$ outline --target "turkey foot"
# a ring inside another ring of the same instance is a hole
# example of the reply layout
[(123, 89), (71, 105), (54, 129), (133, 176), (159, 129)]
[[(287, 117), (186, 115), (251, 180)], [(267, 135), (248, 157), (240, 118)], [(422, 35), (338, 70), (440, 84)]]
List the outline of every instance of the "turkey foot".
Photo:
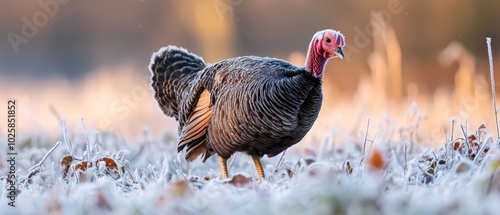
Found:
[(263, 182), (263, 181), (265, 177), (265, 175), (263, 167), (261, 161), (260, 163), (260, 158), (258, 156), (252, 155), (252, 158), (255, 164), (257, 171), (257, 172), (259, 176), (259, 181), (262, 182)]
[(228, 178), (228, 172), (227, 163), (227, 159), (222, 158), (221, 156), (217, 155), (219, 167), (220, 167), (221, 175), (221, 176), (223, 180)]

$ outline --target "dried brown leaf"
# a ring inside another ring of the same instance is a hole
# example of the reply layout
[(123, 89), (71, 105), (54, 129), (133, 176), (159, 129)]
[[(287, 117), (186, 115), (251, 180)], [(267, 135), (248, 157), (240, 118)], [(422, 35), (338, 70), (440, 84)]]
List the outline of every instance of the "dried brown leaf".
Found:
[(474, 146), (477, 145), (478, 137), (474, 134), (472, 134), (468, 136), (467, 141), (470, 147), (472, 148), (476, 147)]
[(305, 161), (306, 165), (308, 165), (308, 166), (317, 161), (313, 158), (307, 158), (303, 161)]
[(186, 195), (191, 192), (191, 188), (188, 182), (184, 180), (179, 180), (174, 182), (173, 182), (170, 188), (170, 192), (173, 196), (182, 197)]
[(479, 127), (476, 132), (476, 134), (478, 137), (482, 137), (481, 136), (486, 134), (486, 127), (485, 123), (482, 123)]
[(433, 175), (436, 173), (435, 169), (436, 171), (437, 162), (435, 161), (433, 161), (427, 170), (427, 173), (431, 175)]
[(459, 150), (461, 148), (463, 141), (463, 139), (462, 138), (458, 138), (458, 140), (457, 138), (453, 144), (453, 150)]
[(62, 174), (62, 178), (66, 178), (68, 174), (71, 164), (73, 160), (73, 157), (70, 155), (66, 155), (61, 159), (60, 163)]
[(70, 155), (68, 154), (64, 156), (63, 157), (60, 162), (60, 165), (63, 166), (70, 165), (73, 160), (73, 157)]
[(377, 149), (373, 149), (373, 150), (371, 153), (369, 158), (368, 159), (368, 164), (370, 169), (375, 170), (384, 170), (386, 166), (386, 162), (381, 152)]
[(120, 174), (123, 174), (125, 170), (124, 171), (124, 167), (123, 167), (120, 169), (117, 164), (115, 160), (111, 158), (107, 157), (102, 157), (104, 158), (97, 159), (95, 162), (97, 167), (98, 166), (97, 163), (104, 162), (105, 164), (106, 171), (110, 176), (115, 177), (120, 177)]
[(82, 161), (78, 163), (74, 166), (74, 170), (86, 171), (87, 169), (88, 168), (93, 166), (92, 162), (86, 161)]
[(28, 178), (30, 178), (34, 176), (40, 172), (40, 169), (38, 168), (36, 168), (31, 171), (30, 172), (28, 175)]
[(238, 175), (234, 175), (230, 181), (228, 183), (233, 185), (237, 187), (242, 187), (250, 183), (251, 179), (247, 177), (240, 174), (236, 174)]

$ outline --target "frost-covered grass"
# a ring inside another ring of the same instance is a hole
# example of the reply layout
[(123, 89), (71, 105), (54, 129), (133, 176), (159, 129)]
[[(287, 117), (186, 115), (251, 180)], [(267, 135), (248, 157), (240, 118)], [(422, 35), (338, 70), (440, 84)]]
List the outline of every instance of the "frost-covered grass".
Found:
[[(472, 125), (452, 119), (450, 125), (443, 125), (441, 137), (420, 128), (424, 116), (420, 114), (415, 103), (406, 116), (406, 123), (399, 125), (389, 119), (370, 127), (370, 119), (363, 125), (347, 128), (346, 121), (333, 122), (333, 126), (342, 129), (333, 130), (324, 137), (312, 138), (307, 148), (293, 147), (284, 154), (262, 160), (267, 176), (265, 182), (259, 183), (252, 160), (243, 154), (234, 154), (229, 162), (229, 172), (233, 177), (221, 181), (215, 156), (204, 163), (198, 160), (188, 164), (176, 150), (177, 137), (168, 133), (158, 138), (147, 133), (139, 140), (122, 139), (111, 133), (88, 132), (84, 125), (81, 129), (81, 134), (71, 134), (64, 122), (59, 140), (53, 144), (40, 146), (37, 141), (17, 142), (16, 170), (15, 179), (6, 178), (10, 167), (7, 161), (7, 144), (0, 144), (0, 181), (3, 188), (0, 192), (0, 214), (246, 214), (500, 214), (500, 144), (497, 124), (497, 137), (490, 136), (484, 124)], [(8, 206), (7, 189), (14, 183), (16, 208)], [(437, 146), (428, 146), (429, 139), (443, 141)], [(495, 99), (493, 68), (491, 64), (492, 95)], [(351, 130), (347, 133), (338, 132), (346, 129)], [(428, 119), (433, 123), (440, 119)], [(313, 139), (323, 139), (319, 143)], [(307, 144), (308, 137), (302, 145)]]
[[(15, 209), (7, 205), (6, 190), (2, 188), (0, 208), (3, 214), (253, 214), (497, 214), (500, 209), (500, 162), (499, 145), (486, 131), (483, 125), (477, 129), (463, 130), (463, 135), (447, 140), (441, 149), (423, 146), (417, 142), (397, 142), (378, 134), (375, 141), (362, 134), (349, 138), (349, 147), (341, 147), (327, 137), (320, 147), (311, 147), (297, 152), (290, 149), (284, 157), (264, 158), (263, 162), (266, 168), (267, 180), (259, 184), (251, 159), (239, 153), (229, 161), (231, 178), (224, 181), (220, 179), (215, 157), (210, 159), (204, 164), (198, 160), (189, 164), (176, 151), (175, 138), (167, 137), (156, 138), (145, 136), (142, 141), (132, 142), (124, 141), (110, 134), (101, 134), (94, 132), (71, 136), (65, 126), (59, 145), (43, 160), (51, 147), (23, 147), (18, 153), (16, 180), (17, 195)], [(2, 156), (0, 163), (1, 184), (6, 189), (10, 181), (5, 178), (8, 166)], [(4, 156), (7, 150), (6, 145), (1, 144), (0, 155)], [(363, 126), (360, 131), (371, 128)]]

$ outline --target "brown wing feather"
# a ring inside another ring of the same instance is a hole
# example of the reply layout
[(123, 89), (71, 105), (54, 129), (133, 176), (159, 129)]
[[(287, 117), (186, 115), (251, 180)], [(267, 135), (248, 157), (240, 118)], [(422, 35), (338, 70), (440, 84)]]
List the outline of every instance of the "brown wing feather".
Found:
[(181, 151), (185, 147), (187, 147), (187, 151), (186, 158), (189, 161), (193, 160), (200, 155), (204, 153), (204, 161), (211, 155), (208, 149), (205, 144), (206, 140), (207, 127), (211, 117), (212, 108), (212, 104), (210, 102), (210, 94), (208, 90), (204, 89), (198, 98), (198, 100), (195, 107), (191, 113), (187, 121), (184, 125), (181, 131), (180, 140), (178, 147), (178, 150)]

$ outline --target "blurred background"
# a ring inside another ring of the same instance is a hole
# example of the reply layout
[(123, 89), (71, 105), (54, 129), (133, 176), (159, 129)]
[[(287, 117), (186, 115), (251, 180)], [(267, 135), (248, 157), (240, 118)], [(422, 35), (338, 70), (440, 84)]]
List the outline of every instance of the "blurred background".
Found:
[[(124, 138), (135, 138), (147, 132), (154, 135), (170, 134), (175, 137), (178, 128), (175, 120), (164, 117), (153, 98), (149, 85), (149, 72), (147, 68), (151, 54), (163, 46), (171, 44), (184, 47), (201, 56), (210, 63), (241, 55), (259, 55), (286, 59), (297, 65), (303, 65), (308, 44), (314, 32), (328, 28), (339, 30), (346, 36), (346, 60), (331, 60), (328, 64), (324, 81), (325, 99), (320, 118), (305, 141), (316, 141), (327, 134), (336, 138), (348, 134), (365, 132), (367, 117), (371, 119), (370, 137), (380, 132), (403, 139), (414, 138), (433, 144), (439, 144), (443, 141), (442, 124), (449, 130), (451, 119), (475, 129), (482, 122), (486, 122), (490, 133), (495, 133), (489, 79), (489, 69), (485, 37), (492, 37), (496, 65), (500, 65), (500, 29), (497, 22), (500, 18), (500, 1), (489, 0), (437, 1), (397, 0), (343, 1), (320, 0), (312, 2), (303, 0), (277, 1), (255, 0), (158, 1), (148, 0), (120, 1), (116, 0), (100, 1), (39, 0), (18, 2), (4, 0), (0, 9), (0, 34), (4, 39), (0, 41), (0, 99), (4, 104), (0, 106), (0, 119), (6, 119), (6, 99), (13, 98), (18, 101), (18, 135), (24, 139), (53, 141), (61, 135), (61, 117), (65, 119), (71, 132), (82, 133), (81, 116), (88, 129), (112, 133)], [(5, 135), (5, 123), (0, 123), (0, 134)], [(404, 133), (418, 130), (421, 137)]]

